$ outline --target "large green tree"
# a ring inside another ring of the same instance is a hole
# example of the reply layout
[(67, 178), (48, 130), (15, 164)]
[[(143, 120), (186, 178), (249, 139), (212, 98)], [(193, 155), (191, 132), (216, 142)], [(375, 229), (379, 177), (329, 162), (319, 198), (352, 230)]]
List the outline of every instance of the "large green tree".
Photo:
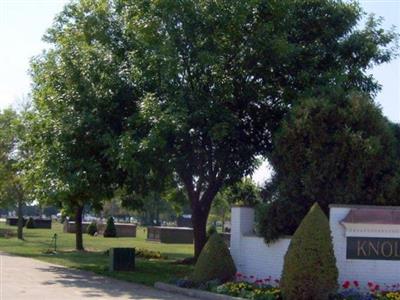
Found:
[(34, 150), (34, 155), (27, 167), (36, 197), (39, 201), (59, 203), (65, 210), (74, 211), (74, 219), (77, 225), (76, 236), (76, 250), (83, 250), (82, 231), (82, 213), (85, 204), (95, 208), (100, 208), (104, 200), (110, 198), (118, 180), (117, 172), (110, 146), (114, 140), (113, 136), (120, 133), (122, 128), (121, 122), (125, 119), (125, 110), (132, 112), (131, 89), (125, 82), (122, 62), (125, 56), (120, 44), (114, 38), (121, 28), (114, 19), (112, 9), (107, 1), (83, 1), (68, 5), (58, 17), (44, 38), (51, 46), (49, 50), (33, 59), (32, 64), (33, 92), (33, 112), (26, 117), (31, 129), (27, 142)]
[(309, 99), (294, 106), (289, 116), (285, 119), (275, 137), (275, 148), (270, 157), (270, 161), (275, 171), (274, 187), (264, 198), (269, 202), (261, 214), (261, 232), (269, 242), (284, 234), (292, 234), (315, 201), (328, 213), (330, 203), (352, 204), (398, 205), (400, 201), (400, 157), (398, 153), (399, 140), (397, 142), (393, 125), (382, 115), (381, 111), (369, 97), (355, 94), (347, 95), (340, 94), (321, 99)]
[(179, 184), (185, 187), (191, 205), (195, 242), (195, 255), (198, 256), (206, 240), (206, 224), (212, 202), (221, 187), (230, 185), (253, 172), (257, 166), (257, 156), (267, 156), (272, 148), (272, 138), (282, 119), (294, 104), (305, 97), (323, 94), (332, 89), (359, 90), (373, 95), (378, 89), (377, 83), (366, 71), (373, 65), (389, 61), (392, 56), (390, 46), (395, 34), (380, 29), (379, 22), (370, 17), (363, 28), (358, 23), (364, 14), (356, 3), (328, 0), (296, 1), (291, 0), (267, 1), (263, 0), (247, 1), (231, 1), (218, 0), (116, 1), (122, 12), (125, 32), (134, 45), (134, 50), (129, 54), (130, 75), (141, 97), (140, 113), (131, 115), (136, 117), (136, 122), (131, 122), (121, 139), (121, 162), (136, 180), (132, 180), (132, 190), (140, 189), (148, 174), (158, 174), (155, 178), (164, 178), (166, 174), (172, 174)]
[[(393, 57), (390, 46), (395, 34), (382, 30), (375, 18), (369, 18), (364, 27), (357, 26), (363, 14), (358, 4), (332, 0), (280, 1), (252, 0), (164, 0), (81, 0), (68, 5), (49, 32), (48, 39), (54, 47), (35, 61), (33, 68), (35, 85), (34, 97), (38, 112), (38, 129), (48, 133), (40, 136), (46, 157), (38, 159), (50, 172), (44, 172), (50, 180), (41, 186), (53, 187), (71, 203), (99, 197), (104, 193), (93, 194), (97, 183), (100, 191), (107, 190), (110, 174), (120, 167), (125, 171), (118, 178), (134, 203), (153, 189), (159, 191), (171, 185), (163, 183), (164, 179), (185, 190), (191, 206), (195, 240), (195, 255), (198, 256), (206, 240), (206, 224), (212, 202), (221, 187), (231, 185), (255, 170), (259, 156), (267, 156), (272, 148), (272, 138), (282, 119), (294, 104), (307, 96), (316, 96), (332, 89), (359, 90), (372, 95), (378, 91), (378, 84), (366, 71), (373, 65), (389, 61)], [(102, 174), (100, 180), (93, 174)]]
[(16, 207), (18, 220), (18, 226), (17, 235), (18, 239), (23, 239), (23, 228), (24, 224), (23, 215), (23, 206), (28, 200), (26, 189), (24, 182), (24, 174), (22, 166), (27, 156), (27, 152), (22, 145), (22, 140), (24, 133), (24, 127), (22, 126), (21, 117), (17, 112), (11, 109), (6, 109), (0, 112), (0, 205), (4, 207)]

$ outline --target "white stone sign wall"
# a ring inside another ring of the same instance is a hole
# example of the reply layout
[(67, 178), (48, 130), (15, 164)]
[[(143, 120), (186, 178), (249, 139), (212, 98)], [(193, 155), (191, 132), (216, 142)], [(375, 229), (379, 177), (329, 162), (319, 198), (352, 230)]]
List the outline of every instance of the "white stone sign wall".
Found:
[[(391, 210), (400, 212), (399, 208), (332, 205), (330, 209), (330, 224), (339, 275), (339, 283), (349, 280), (357, 280), (364, 286), (370, 281), (384, 285), (390, 285), (400, 283), (400, 246), (397, 250), (397, 238), (400, 238), (400, 224), (391, 224), (387, 217), (378, 222), (386, 224), (377, 224), (367, 218), (365, 223), (343, 223), (350, 210), (364, 209), (379, 210)], [(264, 242), (263, 238), (254, 235), (254, 209), (246, 207), (232, 207), (231, 244), (231, 253), (239, 272), (247, 276), (254, 276), (260, 279), (271, 277), (275, 279), (281, 278), (284, 256), (290, 243), (290, 238), (283, 238), (269, 245)], [(354, 251), (361, 256), (356, 259), (347, 259), (347, 238), (359, 238), (367, 239), (358, 243)], [(393, 240), (396, 244), (383, 241), (371, 244), (367, 241), (371, 238), (383, 238)], [(364, 254), (374, 254), (374, 251), (380, 251), (381, 259), (362, 258)]]

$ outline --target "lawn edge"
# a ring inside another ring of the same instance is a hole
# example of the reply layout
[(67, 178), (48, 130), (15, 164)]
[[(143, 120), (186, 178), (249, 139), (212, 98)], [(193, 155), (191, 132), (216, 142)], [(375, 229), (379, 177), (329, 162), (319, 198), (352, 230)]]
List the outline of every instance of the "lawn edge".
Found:
[(226, 295), (214, 293), (206, 291), (195, 289), (191, 289), (178, 287), (174, 285), (161, 282), (157, 282), (154, 284), (154, 288), (164, 291), (168, 292), (182, 295), (196, 298), (200, 299), (211, 300), (245, 300), (244, 298), (234, 297)]
[(140, 282), (132, 280), (128, 280), (123, 278), (119, 278), (118, 276), (114, 276), (111, 274), (103, 273), (103, 271), (98, 272), (92, 269), (79, 266), (71, 266), (58, 263), (51, 262), (47, 260), (36, 257), (29, 255), (14, 253), (9, 252), (2, 250), (0, 250), (0, 255), (4, 254), (16, 257), (27, 258), (41, 262), (46, 264), (51, 265), (68, 269), (77, 270), (85, 272), (88, 272), (94, 275), (101, 276), (115, 280), (117, 280), (123, 282), (130, 283), (143, 286), (146, 287), (153, 287), (153, 284), (147, 284)]

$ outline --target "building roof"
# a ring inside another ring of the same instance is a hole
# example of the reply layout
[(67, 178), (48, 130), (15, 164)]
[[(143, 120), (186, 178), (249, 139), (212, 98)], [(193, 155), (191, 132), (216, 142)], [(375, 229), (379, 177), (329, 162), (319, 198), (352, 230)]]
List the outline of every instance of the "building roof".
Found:
[(329, 208), (356, 208), (366, 208), (388, 210), (400, 210), (400, 206), (392, 206), (374, 205), (368, 205), (350, 204), (331, 204), (330, 203)]
[(342, 223), (352, 223), (373, 224), (383, 224), (400, 225), (400, 209), (389, 209), (386, 207), (361, 207), (359, 208), (351, 208), (349, 212), (346, 217), (342, 221)]

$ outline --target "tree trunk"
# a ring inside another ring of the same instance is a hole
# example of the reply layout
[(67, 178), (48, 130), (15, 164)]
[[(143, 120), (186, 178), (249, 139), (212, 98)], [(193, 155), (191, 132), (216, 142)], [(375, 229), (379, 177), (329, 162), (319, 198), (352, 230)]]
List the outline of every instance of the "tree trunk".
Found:
[(157, 199), (157, 195), (158, 194), (154, 193), (155, 197), (155, 203), (156, 205), (155, 210), (155, 214), (156, 224), (157, 226), (161, 226), (160, 219), (160, 205), (158, 197)]
[(192, 221), (193, 225), (194, 241), (195, 258), (197, 259), (199, 256), (204, 246), (207, 241), (206, 226), (207, 225), (208, 213), (205, 213), (201, 208), (197, 208), (192, 211)]
[(192, 176), (187, 176), (186, 177), (184, 173), (181, 177), (184, 183), (190, 203), (192, 212), (192, 220), (194, 239), (194, 250), (195, 259), (197, 260), (203, 248), (207, 241), (206, 227), (209, 214), (211, 207), (212, 202), (222, 185), (223, 181), (221, 178), (217, 178), (209, 184), (207, 188), (201, 192), (201, 180), (199, 180), (200, 184), (197, 185), (197, 188), (194, 187), (193, 180)]
[(82, 228), (82, 220), (83, 206), (79, 205), (76, 208), (75, 216), (76, 234), (76, 250), (79, 251), (83, 251), (84, 249), (83, 245)]
[(222, 216), (222, 231), (224, 234), (225, 230), (225, 211), (223, 211)]
[(18, 239), (23, 240), (23, 229), (24, 225), (23, 212), (23, 202), (20, 198), (18, 201), (17, 213), (18, 219), (18, 224), (17, 235)]

